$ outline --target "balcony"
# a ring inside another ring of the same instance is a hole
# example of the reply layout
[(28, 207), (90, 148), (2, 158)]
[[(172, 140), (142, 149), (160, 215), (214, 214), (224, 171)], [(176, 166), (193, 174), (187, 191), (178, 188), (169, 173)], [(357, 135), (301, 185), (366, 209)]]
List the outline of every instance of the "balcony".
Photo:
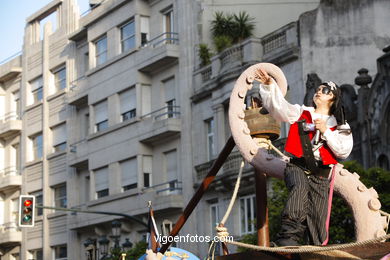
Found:
[(0, 62), (0, 82), (4, 82), (9, 80), (15, 77), (22, 72), (21, 53), (19, 52), (3, 61)]
[(261, 39), (263, 47), (264, 52), (263, 59), (264, 62), (269, 62), (278, 65), (282, 64), (299, 57), (298, 27), (296, 22), (292, 22), (269, 34), (265, 36)]
[(0, 138), (6, 138), (20, 132), (22, 128), (22, 122), (16, 112), (10, 112), (0, 117)]
[(166, 32), (156, 37), (145, 44), (141, 48), (137, 54), (137, 56), (140, 62), (138, 69), (139, 71), (149, 73), (155, 70), (158, 70), (171, 64), (177, 61), (179, 57), (179, 42), (178, 33), (170, 32)]
[(69, 149), (70, 152), (67, 154), (69, 163), (70, 165), (74, 165), (84, 161), (88, 160), (89, 151), (88, 142), (86, 139), (82, 139), (84, 140), (81, 140), (72, 144), (70, 144)]
[[(173, 181), (166, 182), (142, 189), (135, 188), (124, 192), (107, 196), (96, 200), (91, 201), (76, 207), (85, 210), (91, 210), (122, 213), (137, 217), (144, 216), (146, 217), (149, 211), (147, 204), (148, 200), (152, 202), (154, 212), (159, 214), (162, 213), (167, 213), (172, 214), (175, 212), (180, 213), (185, 206), (182, 193), (182, 182), (178, 180), (171, 180)], [(68, 228), (73, 229), (84, 228), (88, 226), (93, 226), (108, 221), (110, 217), (103, 217), (102, 215), (88, 214), (77, 214), (72, 216), (69, 222)]]
[[(211, 184), (211, 188), (217, 190), (224, 191), (228, 191), (233, 189), (240, 167), (242, 157), (239, 151), (235, 151), (230, 154), (217, 175), (214, 182)], [(199, 186), (207, 174), (209, 170), (214, 162), (214, 160), (209, 160), (211, 161), (195, 166), (196, 173), (195, 182), (195, 187)], [(240, 186), (247, 186), (254, 182), (252, 180), (253, 176), (253, 167), (246, 162), (243, 170), (242, 183), (244, 183)]]
[(88, 94), (87, 81), (85, 76), (83, 76), (79, 78), (74, 80), (70, 83), (70, 89), (67, 96), (67, 100), (68, 104), (73, 105), (78, 107), (80, 106), (87, 105), (88, 103)]
[(11, 247), (20, 244), (22, 240), (22, 233), (20, 229), (17, 224), (18, 223), (13, 222), (9, 222), (0, 225), (0, 243), (1, 247), (5, 248), (6, 247)]
[(152, 144), (159, 141), (164, 140), (175, 138), (179, 135), (181, 131), (180, 108), (179, 106), (167, 106), (162, 108), (145, 115), (140, 118), (141, 129), (143, 129), (143, 133), (140, 137), (140, 142), (148, 144)]
[(229, 80), (235, 80), (241, 73), (243, 69), (250, 65), (257, 63), (261, 60), (262, 48), (260, 39), (254, 38), (250, 38), (223, 51), (211, 58), (211, 64), (200, 68), (194, 71), (194, 91), (195, 93), (191, 99), (195, 102), (205, 96), (210, 95), (212, 90), (220, 86), (219, 82)]
[(12, 189), (16, 187), (20, 187), (22, 184), (22, 177), (20, 174), (20, 173), (15, 166), (11, 166), (13, 167), (8, 167), (1, 170), (0, 171), (0, 190)]

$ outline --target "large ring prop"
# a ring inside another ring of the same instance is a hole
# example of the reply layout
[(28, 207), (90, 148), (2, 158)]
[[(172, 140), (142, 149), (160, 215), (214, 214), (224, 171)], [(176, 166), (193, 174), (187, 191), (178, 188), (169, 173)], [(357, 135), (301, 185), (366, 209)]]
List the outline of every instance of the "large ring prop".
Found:
[[(255, 79), (256, 71), (260, 68), (264, 69), (267, 73), (273, 77), (285, 96), (287, 89), (287, 82), (285, 76), (278, 66), (268, 63), (259, 63), (250, 67), (243, 72), (237, 80), (231, 94), (229, 110), (229, 119), (232, 135), (238, 148), (244, 159), (254, 167), (270, 176), (282, 179), (286, 165), (285, 161), (270, 154), (263, 148), (260, 148), (256, 141), (251, 137), (249, 128), (244, 120), (245, 116), (245, 98), (247, 91), (253, 87), (253, 83)], [(368, 189), (359, 179), (359, 175), (343, 169), (341, 163), (336, 166), (334, 191), (341, 195), (350, 207), (354, 216), (356, 239), (359, 241), (380, 237), (386, 234), (384, 230), (386, 227), (386, 217), (382, 216), (379, 211), (381, 205), (376, 191), (372, 188)]]

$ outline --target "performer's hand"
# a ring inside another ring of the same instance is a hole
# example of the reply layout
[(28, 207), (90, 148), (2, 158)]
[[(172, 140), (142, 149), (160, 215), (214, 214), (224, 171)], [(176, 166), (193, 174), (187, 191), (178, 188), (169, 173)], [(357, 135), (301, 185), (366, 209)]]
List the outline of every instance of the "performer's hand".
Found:
[(265, 70), (264, 70), (260, 68), (257, 72), (256, 70), (256, 79), (258, 79), (261, 83), (265, 85), (269, 85), (272, 84), (272, 79)]
[(322, 134), (327, 130), (326, 121), (322, 119), (317, 118), (319, 119), (316, 119), (314, 120), (315, 128), (319, 130)]

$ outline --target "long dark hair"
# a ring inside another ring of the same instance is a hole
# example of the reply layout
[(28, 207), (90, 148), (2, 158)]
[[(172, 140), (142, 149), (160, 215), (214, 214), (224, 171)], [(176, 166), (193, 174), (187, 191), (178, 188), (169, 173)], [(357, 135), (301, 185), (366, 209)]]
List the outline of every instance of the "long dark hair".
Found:
[[(331, 86), (328, 82), (320, 83), (320, 87), (322, 85), (330, 88), (332, 93), (333, 93), (333, 100), (332, 98), (333, 103), (331, 107), (330, 108), (330, 114), (335, 116), (338, 125), (342, 125), (345, 124), (345, 118), (344, 109), (342, 103), (342, 92), (338, 85), (332, 82), (335, 86), (335, 88)], [(313, 102), (313, 106), (316, 108), (314, 101)]]

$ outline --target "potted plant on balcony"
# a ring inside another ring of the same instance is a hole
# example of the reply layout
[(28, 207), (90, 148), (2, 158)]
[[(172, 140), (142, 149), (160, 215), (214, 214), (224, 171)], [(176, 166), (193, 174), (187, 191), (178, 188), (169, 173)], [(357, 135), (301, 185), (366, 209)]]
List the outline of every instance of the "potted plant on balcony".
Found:
[(218, 53), (225, 49), (235, 44), (240, 42), (249, 37), (253, 36), (253, 31), (255, 27), (254, 22), (254, 18), (249, 16), (247, 12), (243, 11), (238, 14), (225, 14), (222, 12), (215, 12), (214, 19), (211, 23), (211, 31), (213, 36), (214, 44)]
[(210, 61), (212, 55), (211, 51), (207, 44), (202, 43), (200, 44), (199, 45), (199, 51), (200, 65), (201, 67), (206, 66), (211, 63), (211, 59)]

